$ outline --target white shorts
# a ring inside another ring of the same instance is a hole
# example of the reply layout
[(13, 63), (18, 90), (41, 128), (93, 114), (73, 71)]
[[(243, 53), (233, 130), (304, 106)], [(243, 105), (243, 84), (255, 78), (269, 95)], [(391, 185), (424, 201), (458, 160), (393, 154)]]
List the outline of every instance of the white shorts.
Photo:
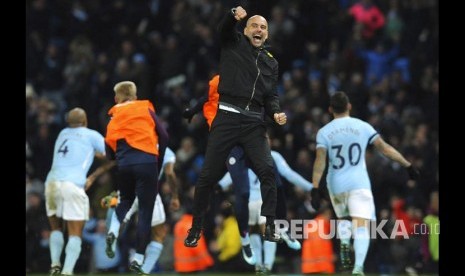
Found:
[(249, 201), (248, 205), (249, 211), (249, 215), (248, 224), (251, 225), (258, 225), (265, 224), (266, 222), (266, 218), (265, 216), (261, 216), (261, 210), (262, 202), (261, 200), (258, 200), (254, 201)]
[(370, 220), (376, 220), (375, 212), (375, 208), (373, 196), (371, 190), (367, 189), (357, 189), (346, 192), (338, 194), (332, 195), (330, 192), (330, 196), (333, 207), (337, 217), (339, 218), (348, 217), (346, 216), (362, 218)]
[(70, 221), (84, 221), (89, 219), (89, 211), (90, 207), (89, 203), (89, 199), (83, 188), (79, 187), (72, 182), (64, 181), (51, 181), (46, 183), (45, 192), (47, 217), (55, 215), (60, 218)]
[[(160, 225), (166, 221), (166, 216), (163, 204), (161, 199), (160, 194), (157, 194), (152, 215), (151, 227), (152, 226)], [(133, 204), (128, 212), (125, 217), (124, 222), (125, 222), (129, 221), (132, 216), (138, 209), (138, 201), (137, 196)]]

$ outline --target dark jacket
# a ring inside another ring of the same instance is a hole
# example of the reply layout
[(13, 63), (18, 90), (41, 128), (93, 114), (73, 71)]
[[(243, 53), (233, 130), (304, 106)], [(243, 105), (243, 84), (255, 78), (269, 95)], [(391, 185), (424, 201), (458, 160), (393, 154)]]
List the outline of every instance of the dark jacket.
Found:
[(219, 29), (220, 33), (221, 49), (220, 66), (219, 70), (220, 78), (219, 86), (220, 102), (226, 102), (247, 110), (247, 105), (250, 111), (261, 112), (261, 107), (265, 107), (265, 113), (273, 119), (273, 114), (281, 112), (277, 92), (278, 70), (278, 63), (274, 57), (268, 51), (263, 48), (255, 48), (244, 34), (237, 32), (236, 27), (237, 21), (229, 11), (220, 24)]

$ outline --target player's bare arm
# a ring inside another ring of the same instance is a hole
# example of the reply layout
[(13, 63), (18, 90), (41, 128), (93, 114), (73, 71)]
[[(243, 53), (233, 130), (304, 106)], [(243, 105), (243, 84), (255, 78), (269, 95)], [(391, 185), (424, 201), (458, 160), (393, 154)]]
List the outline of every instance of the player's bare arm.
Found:
[(405, 159), (401, 153), (400, 153), (393, 147), (387, 143), (380, 137), (379, 137), (374, 141), (374, 145), (377, 150), (390, 159), (397, 162), (406, 168), (410, 166), (411, 164), (410, 162)]
[(179, 209), (180, 205), (178, 194), (178, 183), (176, 175), (174, 171), (174, 164), (172, 163), (167, 163), (165, 167), (164, 172), (168, 183), (169, 183), (171, 190), (171, 194), (170, 209), (171, 211), (175, 211)]
[(324, 148), (317, 148), (316, 151), (316, 158), (314, 164), (313, 170), (312, 181), (314, 188), (318, 188), (319, 187), (319, 183), (320, 181), (326, 166), (326, 149)]

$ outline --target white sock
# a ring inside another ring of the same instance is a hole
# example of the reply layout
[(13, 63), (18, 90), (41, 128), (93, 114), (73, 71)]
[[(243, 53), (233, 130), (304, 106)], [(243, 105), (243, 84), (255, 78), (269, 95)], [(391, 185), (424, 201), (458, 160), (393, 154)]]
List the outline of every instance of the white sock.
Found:
[(80, 237), (76, 236), (70, 236), (65, 250), (66, 254), (64, 265), (61, 273), (64, 274), (73, 274), (73, 271), (76, 263), (79, 257), (81, 250), (81, 246), (82, 242)]
[(144, 262), (142, 266), (142, 270), (146, 273), (150, 273), (154, 267), (160, 255), (164, 245), (156, 241), (151, 241), (147, 246), (145, 254), (145, 258)]
[(64, 245), (64, 239), (63, 234), (60, 230), (55, 230), (51, 232), (50, 237), (49, 247), (50, 247), (51, 262), (51, 266), (61, 266), (60, 258)]

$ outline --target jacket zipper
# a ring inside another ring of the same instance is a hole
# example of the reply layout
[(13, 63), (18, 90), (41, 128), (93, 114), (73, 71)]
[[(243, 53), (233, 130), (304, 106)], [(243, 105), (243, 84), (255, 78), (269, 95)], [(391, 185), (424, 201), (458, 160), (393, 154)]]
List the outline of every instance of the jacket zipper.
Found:
[(258, 71), (253, 87), (252, 94), (247, 105), (246, 104), (245, 110), (249, 111), (249, 107), (253, 98), (255, 93), (256, 85), (257, 82), (261, 71), (260, 70), (258, 66), (258, 59), (260, 54), (260, 50), (259, 50), (255, 61), (256, 67)]

